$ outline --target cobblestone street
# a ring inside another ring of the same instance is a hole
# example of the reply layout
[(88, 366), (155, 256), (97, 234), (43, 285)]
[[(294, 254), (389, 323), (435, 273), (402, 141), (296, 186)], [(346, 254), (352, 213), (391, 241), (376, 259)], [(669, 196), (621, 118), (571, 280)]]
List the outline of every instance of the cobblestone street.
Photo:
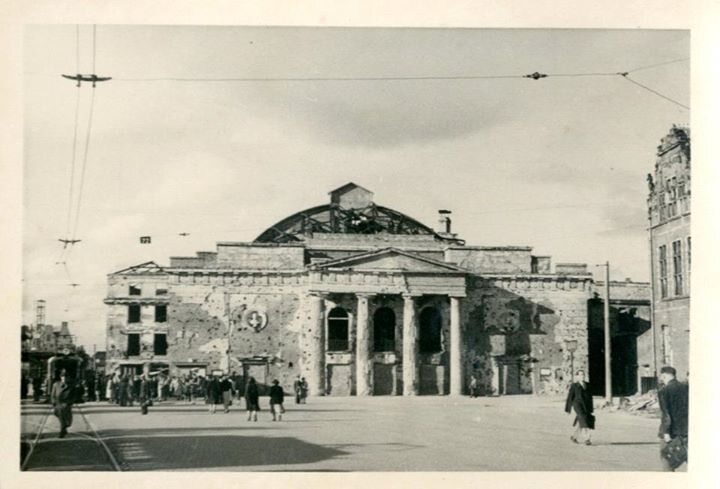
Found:
[(59, 440), (57, 420), (51, 415), (28, 458), (27, 454), (49, 408), (45, 405), (24, 404), (22, 420), (23, 439), (22, 460), (27, 457), (26, 470), (112, 470), (319, 471), (659, 471), (657, 432), (658, 420), (619, 412), (598, 411), (593, 446), (574, 445), (570, 440), (572, 417), (563, 413), (563, 400), (522, 396), (509, 396), (500, 398), (401, 397), (339, 398), (312, 398), (304, 405), (286, 404), (287, 412), (282, 422), (272, 422), (266, 399), (261, 399), (262, 409), (258, 422), (248, 422), (241, 407), (233, 405), (229, 414), (209, 414), (205, 405), (169, 402), (153, 406), (147, 416), (141, 416), (138, 407), (126, 408), (100, 403), (89, 403), (75, 409), (75, 420), (68, 436)]

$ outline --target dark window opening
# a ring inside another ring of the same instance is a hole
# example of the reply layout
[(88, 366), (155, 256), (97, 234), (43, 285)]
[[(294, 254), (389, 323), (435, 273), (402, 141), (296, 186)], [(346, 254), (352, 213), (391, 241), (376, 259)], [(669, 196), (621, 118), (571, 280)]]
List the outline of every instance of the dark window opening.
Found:
[(154, 334), (154, 341), (153, 350), (155, 355), (167, 355), (167, 338), (166, 334)]
[(167, 295), (168, 291), (167, 289), (163, 288), (159, 288), (157, 289), (156, 290), (156, 295)]
[(331, 310), (328, 315), (328, 351), (344, 351), (349, 349), (349, 317), (347, 311), (339, 306)]
[(426, 307), (421, 311), (420, 318), (419, 345), (419, 351), (422, 353), (436, 353), (442, 351), (442, 317), (440, 311), (434, 307)]
[(130, 285), (129, 288), (129, 295), (133, 296), (137, 296), (141, 295), (141, 288), (133, 285)]
[(659, 246), (659, 276), (660, 284), (661, 298), (667, 298), (668, 294), (667, 283), (667, 256), (666, 251), (667, 249), (665, 245)]
[(141, 305), (133, 304), (128, 306), (128, 323), (139, 323), (141, 320)]
[(136, 356), (140, 354), (140, 334), (128, 334), (127, 353), (128, 356)]
[(166, 322), (167, 320), (167, 306), (165, 305), (158, 305), (156, 306), (155, 307), (155, 322)]
[(380, 307), (375, 313), (373, 317), (374, 351), (381, 352), (394, 351), (395, 347), (395, 332), (396, 318), (392, 309), (388, 307)]
[(672, 243), (673, 258), (674, 284), (674, 295), (679, 296), (683, 294), (683, 275), (682, 254), (681, 241), (677, 240)]

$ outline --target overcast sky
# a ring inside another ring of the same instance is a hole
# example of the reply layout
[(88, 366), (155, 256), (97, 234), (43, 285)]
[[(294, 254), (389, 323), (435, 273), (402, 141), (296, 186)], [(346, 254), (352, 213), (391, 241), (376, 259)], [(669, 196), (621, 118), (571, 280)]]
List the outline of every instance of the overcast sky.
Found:
[[(58, 75), (76, 72), (76, 26), (38, 26), (27, 28), (25, 39), (24, 322), (33, 322), (35, 299), (47, 299), (48, 323), (69, 320), (80, 344), (104, 350), (106, 274), (150, 259), (166, 265), (169, 256), (192, 255), (199, 250), (213, 250), (218, 240), (251, 241), (271, 224), (301, 209), (328, 202), (327, 192), (351, 180), (375, 192), (375, 201), (437, 228), (437, 208), (452, 209), (455, 231), (472, 245), (530, 245), (536, 254), (553, 256), (553, 262), (612, 262), (612, 279), (648, 280), (645, 175), (653, 170), (656, 147), (673, 123), (687, 124), (689, 112), (616, 76), (459, 80), (264, 82), (131, 81), (137, 78), (226, 78), (381, 77), (598, 73), (614, 73), (689, 57), (689, 35), (687, 31), (277, 28), (97, 26), (96, 72), (116, 79), (98, 85), (77, 237), (83, 240), (66, 259), (74, 288), (57, 259), (66, 233), (76, 89), (73, 82)], [(689, 60), (638, 71), (632, 78), (689, 106)], [(86, 133), (91, 87), (81, 87), (76, 190)], [(92, 73), (92, 26), (80, 26), (80, 73)], [(141, 235), (152, 235), (153, 245), (139, 245)]]

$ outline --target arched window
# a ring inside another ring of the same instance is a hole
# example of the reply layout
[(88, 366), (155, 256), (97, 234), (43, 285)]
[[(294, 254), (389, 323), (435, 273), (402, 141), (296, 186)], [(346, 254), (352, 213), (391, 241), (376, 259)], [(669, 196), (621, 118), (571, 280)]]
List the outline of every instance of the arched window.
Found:
[(434, 307), (426, 307), (421, 311), (420, 318), (419, 345), (419, 351), (422, 353), (434, 353), (442, 351), (442, 340), (441, 336), (442, 326), (442, 316), (439, 310)]
[(344, 351), (349, 349), (349, 317), (347, 311), (339, 306), (331, 310), (328, 315), (328, 351)]
[(390, 351), (394, 351), (395, 347), (395, 326), (396, 320), (395, 315), (392, 309), (388, 307), (382, 307), (377, 309), (373, 317), (374, 335), (374, 351), (381, 352)]

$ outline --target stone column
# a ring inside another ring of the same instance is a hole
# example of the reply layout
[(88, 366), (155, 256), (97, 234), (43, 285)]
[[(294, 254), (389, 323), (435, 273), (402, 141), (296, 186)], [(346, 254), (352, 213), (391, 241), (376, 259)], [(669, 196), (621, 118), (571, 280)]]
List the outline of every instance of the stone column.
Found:
[(325, 394), (325, 330), (323, 309), (324, 299), (320, 294), (312, 293), (306, 296), (308, 316), (304, 322), (301, 337), (302, 359), (302, 374), (305, 378), (309, 386), (310, 395), (321, 396)]
[(356, 347), (356, 396), (368, 396), (372, 395), (372, 371), (373, 365), (371, 353), (371, 338), (369, 320), (369, 296), (357, 294)]
[(404, 295), (403, 324), (403, 356), (402, 360), (403, 384), (403, 396), (410, 396), (417, 395), (419, 391), (418, 386), (418, 371), (417, 358), (418, 354), (417, 331), (417, 324), (415, 298), (412, 296)]
[(462, 395), (463, 380), (462, 357), (461, 353), (462, 349), (461, 321), (460, 316), (460, 299), (456, 297), (450, 297), (450, 395), (457, 396)]

